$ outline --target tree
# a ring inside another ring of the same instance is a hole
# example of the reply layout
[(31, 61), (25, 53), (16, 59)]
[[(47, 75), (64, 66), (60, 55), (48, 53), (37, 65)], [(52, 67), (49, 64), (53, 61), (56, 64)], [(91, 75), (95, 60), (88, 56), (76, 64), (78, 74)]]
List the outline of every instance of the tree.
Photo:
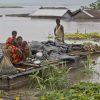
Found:
[(96, 8), (99, 9), (100, 9), (100, 0), (97, 0), (96, 4)]
[(89, 6), (91, 7), (89, 8), (96, 9), (96, 3), (94, 2), (93, 4), (92, 2)]
[(100, 0), (95, 1), (97, 2), (92, 3), (89, 5), (91, 9), (100, 9)]

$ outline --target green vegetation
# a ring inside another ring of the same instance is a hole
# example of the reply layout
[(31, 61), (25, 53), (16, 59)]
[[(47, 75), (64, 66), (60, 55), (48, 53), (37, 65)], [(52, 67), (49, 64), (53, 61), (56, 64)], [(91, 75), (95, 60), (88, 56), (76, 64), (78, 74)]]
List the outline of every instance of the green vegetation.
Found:
[(95, 0), (97, 1), (90, 4), (89, 4), (88, 8), (87, 6), (81, 6), (82, 9), (88, 9), (99, 10), (100, 8), (100, 0)]
[(48, 36), (48, 40), (54, 39), (53, 38), (52, 34), (49, 34)]
[(86, 61), (83, 62), (84, 66), (84, 68), (85, 68), (83, 72), (86, 74), (93, 74), (94, 70), (94, 69), (91, 57), (90, 58), (90, 54), (89, 57), (88, 55)]
[(96, 5), (96, 9), (100, 9), (100, 0), (97, 0)]
[[(100, 100), (100, 84), (87, 82), (80, 82), (77, 84), (73, 85), (69, 84), (68, 77), (67, 78), (68, 74), (68, 71), (69, 73), (70, 69), (66, 69), (66, 66), (56, 66), (53, 64), (49, 64), (47, 60), (46, 59), (43, 63), (43, 67), (42, 69), (38, 71), (34, 71), (33, 74), (30, 75), (30, 85), (29, 83), (30, 88), (34, 88), (39, 91), (39, 100)], [(87, 56), (87, 57), (86, 61), (82, 62), (84, 63), (84, 70), (83, 72), (88, 75), (92, 75), (94, 72), (100, 76), (99, 74), (94, 71), (93, 62), (90, 56)]]
[(95, 83), (91, 83), (85, 82), (87, 83), (83, 82), (79, 82), (81, 83), (74, 85), (67, 89), (58, 91), (52, 91), (48, 92), (42, 96), (41, 95), (40, 100), (100, 100), (100, 84)]
[[(77, 29), (77, 32), (75, 33), (65, 33), (65, 37), (64, 35), (65, 39), (79, 40), (87, 40), (85, 39), (92, 40), (100, 40), (100, 33), (93, 32), (89, 33), (80, 33)], [(50, 33), (48, 36), (48, 40), (53, 39), (53, 37)]]
[(67, 87), (68, 86), (67, 82), (68, 84), (67, 77), (68, 72), (66, 68), (67, 67), (60, 68), (62, 67), (58, 67), (54, 65), (50, 64), (46, 61), (45, 61), (43, 65), (43, 68), (39, 71), (34, 71), (32, 75), (30, 75), (30, 79), (29, 86), (31, 88), (35, 88), (41, 90), (46, 90), (44, 91), (51, 90), (57, 90)]
[(97, 2), (92, 3), (88, 6), (90, 6), (90, 8), (94, 9), (98, 9), (99, 11), (100, 7), (100, 0), (95, 1)]
[(92, 56), (88, 55), (86, 61), (83, 62), (84, 68), (83, 73), (86, 73), (84, 74), (90, 76), (94, 74), (95, 74), (99, 77), (100, 77), (100, 73), (98, 73), (98, 72), (94, 70), (94, 62), (91, 57)]
[(100, 37), (100, 34), (95, 32), (93, 33), (81, 33), (78, 32), (74, 33), (68, 33), (70, 34), (66, 33), (65, 35), (65, 39), (71, 39), (78, 40), (91, 39), (98, 39), (99, 41)]

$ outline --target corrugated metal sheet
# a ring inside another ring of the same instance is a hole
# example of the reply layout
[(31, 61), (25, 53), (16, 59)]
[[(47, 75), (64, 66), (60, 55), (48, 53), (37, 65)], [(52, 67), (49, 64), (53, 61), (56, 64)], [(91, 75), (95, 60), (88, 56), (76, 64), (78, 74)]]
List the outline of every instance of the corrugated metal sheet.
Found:
[(77, 12), (74, 16), (75, 19), (81, 19), (79, 18), (84, 19), (90, 19), (88, 18), (96, 19), (100, 19), (100, 10), (87, 9), (83, 10), (79, 10), (79, 12)]
[(40, 9), (38, 10), (34, 13), (30, 14), (30, 16), (61, 16), (61, 17), (69, 10), (65, 9)]
[(85, 10), (85, 11), (93, 16), (92, 18), (100, 18), (100, 10)]

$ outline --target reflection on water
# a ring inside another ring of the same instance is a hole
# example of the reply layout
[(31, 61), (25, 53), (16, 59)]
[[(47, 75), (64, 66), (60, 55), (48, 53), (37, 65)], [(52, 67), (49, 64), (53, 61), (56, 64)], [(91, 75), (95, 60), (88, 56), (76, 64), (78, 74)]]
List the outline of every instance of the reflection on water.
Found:
[(69, 77), (72, 83), (76, 83), (82, 80), (92, 78), (89, 76), (84, 75), (83, 71), (84, 69), (84, 68), (80, 68), (76, 70), (73, 70), (73, 71), (69, 73)]
[(100, 47), (100, 41), (96, 42), (91, 40), (65, 40), (66, 43), (71, 44), (81, 44), (90, 42), (90, 43), (99, 45)]
[(93, 72), (94, 70), (93, 74), (89, 75), (86, 75), (83, 73), (84, 69), (83, 67), (75, 70), (70, 73), (69, 76), (72, 81), (72, 82), (76, 83), (81, 81), (85, 81), (96, 82), (100, 83), (100, 55), (97, 57), (93, 56), (92, 58), (94, 62), (95, 60), (95, 65), (93, 67)]

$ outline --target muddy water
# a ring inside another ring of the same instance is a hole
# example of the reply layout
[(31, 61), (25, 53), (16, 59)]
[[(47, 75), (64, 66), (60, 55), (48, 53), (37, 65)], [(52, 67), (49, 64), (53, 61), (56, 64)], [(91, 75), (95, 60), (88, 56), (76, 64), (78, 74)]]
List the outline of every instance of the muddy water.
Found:
[[(93, 74), (89, 75), (83, 73), (84, 68), (82, 67), (74, 70), (69, 73), (69, 76), (70, 82), (75, 83), (77, 83), (81, 81), (83, 81), (96, 82), (100, 83), (100, 76), (97, 74), (95, 73), (99, 73), (100, 75), (100, 55), (96, 56), (94, 56), (91, 58), (95, 61), (94, 70), (95, 72)], [(25, 100), (38, 100), (38, 98), (33, 96), (37, 93), (34, 92), (34, 90), (30, 89), (26, 86), (18, 89), (7, 91), (3, 91), (4, 94), (2, 95), (5, 95), (11, 98), (16, 98), (17, 95), (18, 97), (19, 95), (20, 99)], [(6, 100), (10, 100), (12, 99), (8, 99)]]
[[(69, 73), (69, 77), (72, 82), (75, 83), (82, 81), (96, 82), (100, 83), (100, 55), (96, 55), (98, 56), (94, 56), (91, 58), (94, 62), (93, 67), (93, 74), (87, 75), (89, 74), (84, 74), (84, 67), (82, 67), (78, 69), (74, 70), (73, 71)], [(81, 62), (84, 63), (84, 61)]]
[[(90, 75), (85, 74), (83, 73), (84, 69), (85, 68), (81, 67), (70, 72), (68, 76), (69, 76), (69, 78), (72, 83), (76, 83), (82, 81), (96, 82), (100, 83), (100, 76), (96, 73), (99, 73), (100, 75), (100, 55), (95, 55), (97, 56), (92, 56), (91, 60), (92, 59), (95, 63), (94, 64), (93, 70), (94, 68), (94, 73)], [(3, 95), (6, 96), (10, 97), (11, 98), (16, 98), (17, 95), (18, 97), (19, 95), (20, 99), (25, 100), (38, 100), (35, 96), (34, 98), (35, 93), (34, 90), (30, 89), (26, 86), (18, 89), (7, 91), (3, 91)], [(10, 100), (12, 99), (8, 99), (6, 100)]]
[[(33, 92), (35, 91), (26, 87), (22, 87), (22, 88), (14, 90), (7, 91), (3, 91), (3, 96), (8, 98), (6, 99), (9, 100), (15, 100), (16, 97), (20, 97), (19, 98), (18, 100), (38, 100), (38, 97), (34, 96), (36, 93), (37, 92)], [(5, 100), (5, 99), (4, 98), (4, 100)], [(17, 100), (17, 99), (16, 98), (16, 100)]]

